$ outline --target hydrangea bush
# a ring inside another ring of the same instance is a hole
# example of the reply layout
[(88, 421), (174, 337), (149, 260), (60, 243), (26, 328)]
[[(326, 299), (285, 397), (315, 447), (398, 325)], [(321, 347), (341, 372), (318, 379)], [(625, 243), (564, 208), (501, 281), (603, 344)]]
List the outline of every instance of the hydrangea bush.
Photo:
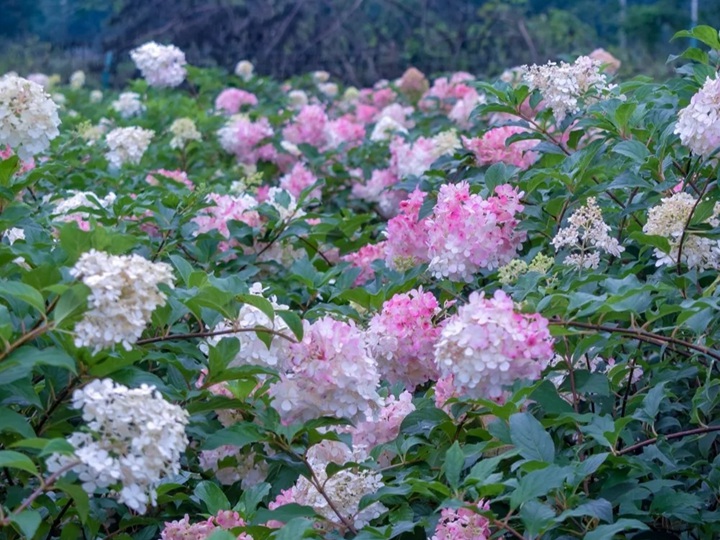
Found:
[(232, 74), (187, 65), (182, 50), (150, 42), (130, 53), (143, 77), (117, 92), (91, 90), (81, 73), (51, 91), (14, 73), (0, 79), (0, 538), (199, 539), (514, 539), (712, 538), (720, 535), (719, 378), (720, 312), (720, 130), (720, 39), (716, 30), (702, 26), (680, 34), (700, 43), (675, 59), (677, 76), (665, 82), (616, 78), (619, 62), (603, 50), (568, 62), (512, 68), (494, 82), (457, 72), (431, 80), (414, 68), (397, 81), (380, 81), (370, 89), (345, 88), (324, 71), (279, 82), (265, 78), (245, 59)]

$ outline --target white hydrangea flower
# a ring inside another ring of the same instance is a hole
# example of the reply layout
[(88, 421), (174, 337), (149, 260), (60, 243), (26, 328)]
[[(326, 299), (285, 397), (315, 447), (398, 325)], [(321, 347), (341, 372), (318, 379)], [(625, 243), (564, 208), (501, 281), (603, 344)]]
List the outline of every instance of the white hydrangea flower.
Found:
[(235, 74), (242, 79), (247, 82), (253, 77), (254, 71), (254, 66), (249, 60), (243, 60), (238, 62), (235, 68)]
[(90, 93), (90, 102), (94, 104), (99, 103), (102, 101), (103, 97), (103, 92), (99, 90), (92, 90)]
[[(661, 204), (650, 209), (648, 213), (648, 219), (643, 228), (643, 232), (650, 235), (659, 235), (669, 240), (670, 250), (667, 254), (656, 247), (654, 251), (657, 258), (656, 266), (669, 265), (676, 265), (679, 257), (689, 268), (709, 269), (720, 269), (720, 241), (700, 236), (685, 230), (689, 220), (697, 201), (691, 194), (681, 192), (661, 200)], [(716, 204), (712, 216), (705, 222), (714, 227), (718, 226), (720, 214), (720, 204)], [(685, 234), (682, 244), (682, 251), (680, 254), (680, 244), (684, 230)]]
[(382, 116), (375, 126), (370, 136), (370, 140), (375, 142), (388, 140), (395, 134), (407, 134), (408, 132), (405, 127), (390, 116)]
[[(318, 491), (310, 480), (302, 475), (292, 488), (282, 493), (269, 507), (276, 508), (286, 504), (295, 503), (305, 506), (310, 506), (334, 528), (344, 529), (345, 525), (339, 517), (338, 513), (346, 520), (352, 523), (355, 528), (360, 529), (387, 511), (386, 507), (378, 502), (372, 503), (361, 511), (359, 507), (360, 501), (364, 496), (373, 494), (384, 485), (381, 474), (357, 467), (344, 469), (329, 477), (327, 467), (331, 462), (340, 465), (355, 461), (361, 461), (367, 457), (361, 452), (352, 452), (341, 442), (325, 440), (307, 450), (307, 459), (317, 481), (323, 488), (327, 499)], [(334, 509), (329, 505), (327, 498), (332, 502)]]
[(170, 143), (170, 147), (174, 149), (179, 149), (184, 147), (188, 142), (201, 140), (201, 135), (192, 119), (188, 118), (179, 118), (172, 123), (169, 130), (173, 137)]
[(72, 456), (53, 454), (47, 460), (48, 471), (55, 472), (79, 459), (80, 463), (71, 469), (79, 475), (84, 490), (91, 495), (98, 489), (111, 489), (120, 501), (138, 513), (145, 513), (148, 505), (156, 505), (156, 488), (161, 481), (180, 472), (180, 459), (188, 443), (185, 431), (189, 415), (184, 409), (166, 401), (154, 387), (143, 384), (140, 388), (130, 389), (109, 379), (93, 381), (73, 394), (73, 408), (83, 410), (82, 416), (87, 425), (87, 432), (74, 432), (67, 440), (76, 449)]
[(328, 82), (331, 75), (326, 71), (319, 70), (312, 73), (311, 75), (313, 82), (317, 85)]
[[(217, 345), (222, 338), (235, 337), (240, 341), (240, 351), (234, 360), (230, 362), (229, 367), (233, 367), (245, 365), (258, 365), (283, 370), (289, 356), (289, 341), (279, 337), (274, 337), (269, 348), (258, 336), (256, 332), (239, 332), (209, 337), (206, 342), (212, 346)], [(292, 334), (289, 328), (283, 319), (276, 315), (272, 320), (258, 308), (249, 304), (244, 304), (240, 310), (237, 319), (224, 321), (213, 328), (214, 332), (229, 330), (252, 329), (258, 327), (267, 328), (288, 335)], [(249, 291), (251, 295), (263, 297), (263, 288), (261, 283), (254, 283)], [(275, 295), (268, 298), (274, 310), (287, 310), (289, 306), (278, 304)]]
[(52, 211), (52, 216), (55, 221), (66, 222), (75, 221), (84, 229), (83, 223), (91, 216), (85, 211), (76, 209), (81, 208), (91, 208), (106, 209), (112, 206), (116, 199), (116, 195), (111, 192), (104, 197), (100, 197), (93, 192), (69, 191), (70, 197), (56, 201), (52, 201), (55, 205)]
[(317, 85), (319, 91), (328, 97), (333, 98), (337, 96), (339, 92), (339, 86), (335, 83), (325, 82), (327, 83), (321, 83)]
[(289, 97), (291, 107), (295, 109), (299, 109), (303, 107), (308, 104), (309, 100), (307, 93), (301, 90), (293, 90), (288, 93), (288, 99)]
[(145, 107), (142, 102), (139, 94), (135, 92), (124, 92), (119, 95), (118, 99), (112, 102), (111, 106), (122, 118), (127, 119), (140, 115), (145, 111)]
[(85, 73), (81, 70), (73, 72), (69, 80), (71, 88), (76, 90), (80, 89), (84, 86), (86, 82), (86, 78)]
[(5, 76), (0, 79), (0, 146), (9, 145), (22, 160), (28, 160), (35, 155), (44, 151), (49, 147), (50, 141), (59, 135), (58, 127), (60, 123), (57, 105), (39, 84), (30, 81), (16, 76)]
[(184, 53), (174, 45), (163, 46), (153, 42), (149, 42), (131, 51), (130, 56), (150, 86), (161, 88), (180, 86), (186, 77), (186, 61)]
[(674, 133), (679, 135), (682, 143), (694, 153), (703, 156), (709, 155), (720, 146), (720, 78), (712, 79), (708, 77), (702, 88), (692, 97), (689, 105), (678, 113), (678, 121), (675, 128)]
[(600, 252), (608, 253), (614, 256), (619, 256), (625, 249), (617, 240), (609, 235), (610, 227), (604, 222), (601, 209), (597, 205), (595, 197), (589, 197), (585, 205), (576, 210), (568, 220), (569, 225), (559, 230), (551, 242), (556, 251), (567, 246), (580, 251), (567, 256), (563, 263), (580, 268), (595, 269), (600, 263)]
[(106, 158), (113, 168), (121, 168), (125, 163), (138, 164), (149, 145), (155, 133), (153, 130), (149, 130), (137, 127), (126, 127), (124, 128), (116, 128), (107, 134), (106, 140), (109, 150), (106, 154)]
[(556, 119), (559, 123), (569, 114), (578, 113), (582, 101), (586, 104), (596, 101), (606, 95), (613, 87), (609, 84), (601, 71), (602, 63), (585, 56), (580, 56), (573, 64), (549, 62), (544, 65), (522, 66), (523, 79), (528, 85), (531, 90), (539, 90), (547, 106), (552, 109)]
[(445, 155), (453, 155), (458, 150), (462, 148), (461, 142), (456, 130), (451, 129), (439, 133), (431, 139), (435, 146), (435, 154), (439, 157)]
[(89, 309), (75, 328), (75, 344), (79, 347), (93, 347), (95, 352), (103, 348), (108, 348), (120, 342), (127, 351), (139, 339), (156, 308), (165, 304), (166, 295), (158, 289), (158, 284), (163, 283), (172, 288), (174, 284), (174, 278), (171, 267), (164, 263), (153, 263), (136, 254), (128, 256), (116, 256), (94, 250), (83, 254), (70, 272), (72, 276), (80, 280), (92, 290), (88, 300)]

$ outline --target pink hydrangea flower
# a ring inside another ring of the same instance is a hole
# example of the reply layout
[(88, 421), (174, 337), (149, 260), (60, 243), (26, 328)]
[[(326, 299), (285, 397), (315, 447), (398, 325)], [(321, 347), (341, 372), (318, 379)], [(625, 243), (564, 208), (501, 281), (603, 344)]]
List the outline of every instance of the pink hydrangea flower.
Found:
[(303, 144), (308, 144), (319, 148), (326, 144), (326, 136), (325, 129), (329, 120), (322, 106), (318, 105), (307, 105), (302, 107), (297, 115), (290, 124), (283, 129), (283, 137), (288, 141), (296, 145)]
[(428, 252), (428, 240), (427, 219), (418, 220), (419, 213), (425, 198), (425, 193), (417, 189), (406, 200), (400, 203), (400, 213), (388, 222), (386, 231), (387, 241), (385, 259), (388, 265), (393, 268), (413, 266), (429, 261)]
[(326, 148), (333, 149), (338, 147), (343, 144), (350, 148), (361, 145), (365, 135), (365, 127), (360, 123), (356, 123), (346, 115), (336, 120), (330, 121), (326, 125), (325, 130)]
[(437, 151), (435, 143), (432, 139), (421, 137), (411, 144), (404, 141), (399, 137), (395, 137), (390, 144), (391, 160), (391, 166), (395, 173), (401, 178), (406, 178), (410, 176), (420, 176), (427, 171), (438, 157)]
[(509, 185), (498, 186), (493, 197), (484, 200), (479, 195), (471, 194), (467, 181), (456, 184), (445, 184), (439, 190), (437, 204), (427, 222), (427, 242), (430, 261), (429, 270), (437, 279), (448, 278), (454, 280), (471, 281), (474, 274), (482, 268), (493, 269), (510, 262), (527, 235), (523, 231), (519, 231), (517, 215), (523, 208), (519, 198), (523, 195)]
[[(469, 508), (462, 508), (456, 509), (446, 508), (441, 511), (441, 516), (431, 540), (489, 540), (492, 534), (489, 519)], [(472, 506), (480, 510), (489, 510), (489, 504), (481, 500)]]
[(185, 185), (188, 189), (192, 190), (194, 189), (194, 185), (189, 179), (186, 172), (179, 170), (158, 169), (150, 172), (146, 177), (146, 180), (150, 185), (157, 186), (169, 179), (179, 184)]
[(412, 394), (404, 390), (397, 399), (392, 395), (385, 399), (383, 405), (374, 418), (357, 423), (355, 427), (347, 429), (352, 434), (353, 446), (365, 448), (368, 452), (377, 446), (395, 440), (399, 434), (401, 424), (405, 417), (416, 409), (412, 402)]
[(245, 117), (241, 117), (230, 121), (226, 126), (219, 130), (218, 134), (221, 146), (228, 152), (236, 155), (239, 161), (246, 164), (254, 164), (260, 159), (259, 150), (265, 140), (273, 136), (274, 132), (269, 122), (266, 118), (261, 118), (254, 122)]
[(352, 196), (369, 202), (373, 202), (378, 204), (381, 215), (385, 217), (391, 217), (395, 215), (399, 209), (399, 205), (408, 195), (406, 191), (389, 189), (400, 181), (391, 169), (377, 169), (372, 172), (370, 180), (363, 184), (359, 182), (354, 183), (352, 189)]
[(243, 106), (248, 106), (253, 107), (257, 105), (258, 101), (257, 97), (253, 94), (244, 90), (233, 88), (228, 88), (221, 92), (216, 99), (215, 104), (215, 109), (229, 115), (237, 114)]
[[(283, 176), (280, 180), (280, 187), (290, 193), (297, 199), (303, 190), (315, 184), (318, 180), (316, 176), (310, 171), (306, 167), (303, 163), (298, 162), (293, 167), (289, 173)], [(309, 193), (309, 199), (321, 199), (322, 195), (320, 187), (317, 187)]]
[(537, 145), (537, 140), (526, 140), (516, 141), (508, 145), (507, 141), (511, 136), (522, 133), (527, 133), (527, 129), (517, 126), (506, 126), (491, 129), (479, 138), (462, 138), (465, 147), (473, 152), (478, 163), (483, 166), (501, 162), (509, 165), (513, 165), (522, 169), (526, 169), (532, 165), (537, 158), (537, 153), (531, 150)]
[(372, 123), (380, 112), (380, 109), (372, 105), (364, 104), (361, 103), (356, 106), (355, 111), (355, 116), (358, 122), (365, 124)]
[(442, 77), (435, 80), (431, 88), (424, 94), (419, 103), (419, 107), (425, 111), (430, 111), (438, 109), (446, 113), (450, 112), (457, 101), (474, 92), (473, 88), (464, 83), (474, 79), (473, 75), (463, 72), (457, 72), (449, 79), (446, 77)]
[(230, 236), (228, 225), (229, 221), (241, 221), (252, 227), (258, 227), (261, 222), (260, 216), (256, 210), (257, 200), (248, 195), (236, 197), (211, 193), (208, 198), (212, 205), (201, 210), (199, 214), (192, 220), (198, 227), (197, 234), (205, 233), (216, 230), (229, 241), (221, 242), (219, 246), (220, 251), (227, 251), (237, 243)]
[(377, 390), (379, 379), (376, 362), (367, 354), (363, 332), (352, 322), (342, 322), (327, 316), (312, 323), (304, 320), (304, 336), (302, 341), (291, 345), (290, 369), (288, 373), (281, 373), (280, 381), (271, 387), (270, 393), (274, 398), (274, 403), (284, 422), (306, 421), (323, 416), (345, 417), (351, 419), (365, 419), (377, 408), (380, 400)]
[(435, 349), (435, 361), (442, 378), (452, 376), (452, 382), (456, 393), (474, 398), (502, 400), (504, 395), (504, 387), (511, 385), (517, 380), (537, 380), (554, 355), (552, 338), (548, 329), (548, 321), (539, 314), (523, 314), (515, 312), (513, 300), (499, 289), (492, 298), (485, 298), (484, 293), (471, 292), (467, 304), (459, 308), (457, 313), (446, 321)]
[[(211, 517), (206, 520), (191, 525), (189, 515), (186, 514), (182, 520), (166, 522), (161, 534), (161, 540), (204, 540), (211, 536), (215, 531), (222, 530), (230, 530), (247, 525), (237, 512), (226, 510), (220, 512), (216, 515)], [(246, 533), (241, 533), (237, 536), (237, 540), (253, 540), (252, 536)]]
[(382, 377), (391, 383), (404, 383), (409, 391), (431, 379), (436, 379), (438, 374), (434, 361), (434, 346), (442, 329), (436, 325), (434, 319), (441, 311), (435, 295), (415, 288), (407, 293), (397, 294), (384, 303), (381, 312), (371, 319), (367, 333), (368, 345), (370, 350), (377, 362)]
[(359, 286), (375, 278), (375, 272), (371, 265), (375, 260), (381, 260), (385, 258), (386, 242), (380, 242), (376, 244), (369, 244), (361, 248), (357, 251), (343, 256), (341, 260), (351, 263), (352, 267), (361, 268), (361, 272), (354, 282), (355, 286)]

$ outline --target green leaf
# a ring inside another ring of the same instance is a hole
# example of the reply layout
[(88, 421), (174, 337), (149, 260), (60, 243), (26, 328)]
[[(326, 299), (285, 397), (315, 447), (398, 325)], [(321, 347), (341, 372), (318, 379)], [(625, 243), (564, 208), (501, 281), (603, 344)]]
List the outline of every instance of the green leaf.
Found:
[(628, 157), (639, 164), (644, 162), (650, 155), (650, 152), (645, 145), (635, 140), (627, 140), (619, 143), (613, 147), (612, 151), (618, 154)]
[(446, 453), (444, 462), (442, 466), (442, 470), (450, 486), (455, 490), (459, 488), (460, 475), (464, 465), (465, 457), (463, 452), (459, 444), (456, 440)]
[(0, 186), (6, 187), (10, 186), (13, 175), (20, 169), (21, 163), (19, 158), (16, 154), (4, 160), (0, 159)]
[(283, 526), (280, 530), (276, 532), (272, 538), (276, 540), (296, 540), (304, 538), (314, 531), (314, 521), (303, 517), (299, 517), (291, 520)]
[(585, 535), (584, 540), (613, 540), (614, 536), (621, 531), (634, 530), (648, 530), (648, 526), (638, 520), (621, 518), (616, 523), (609, 525), (603, 525), (590, 532)]
[(201, 481), (196, 487), (193, 493), (197, 497), (204, 503), (209, 514), (216, 514), (222, 510), (229, 510), (231, 505), (222, 490), (216, 483), (209, 481)]
[(89, 494), (79, 485), (73, 484), (65, 480), (61, 480), (56, 483), (56, 487), (67, 494), (72, 500), (81, 522), (86, 524), (90, 509)]
[(295, 336), (298, 341), (301, 341), (303, 338), (303, 323), (301, 318), (295, 313), (291, 311), (285, 310), (280, 310), (275, 313), (288, 325), (288, 326)]
[(88, 287), (83, 284), (76, 284), (69, 288), (61, 295), (53, 312), (53, 319), (58, 327), (64, 320), (80, 313), (87, 308), (87, 301), (90, 291)]
[(192, 266), (186, 260), (181, 257), (177, 255), (170, 255), (169, 257), (172, 263), (176, 268), (184, 283), (187, 287), (189, 284), (189, 278), (193, 271)]
[(516, 413), (510, 417), (509, 423), (510, 427), (510, 435), (512, 442), (518, 449), (521, 455), (526, 459), (552, 463), (555, 456), (555, 446), (551, 437), (545, 430), (540, 422), (528, 413)]
[(33, 462), (25, 455), (16, 451), (4, 450), (0, 452), (0, 467), (4, 467), (18, 469), (25, 471), (37, 476), (39, 474), (37, 469)]
[(237, 536), (226, 530), (219, 529), (211, 533), (207, 538), (207, 540), (236, 540)]
[(258, 441), (262, 439), (262, 435), (258, 427), (250, 423), (241, 423), (221, 430), (209, 436), (202, 448), (204, 450), (212, 450), (224, 445), (232, 445), (241, 448), (247, 445)]
[(554, 465), (544, 469), (536, 470), (529, 473), (520, 479), (516, 490), (511, 494), (511, 507), (516, 508), (531, 500), (544, 495), (564, 484), (567, 473), (565, 469)]
[(525, 532), (533, 538), (539, 535), (546, 529), (548, 525), (552, 523), (555, 517), (555, 513), (553, 509), (548, 506), (537, 501), (532, 500), (523, 505), (520, 511), (520, 516), (526, 528)]
[(561, 515), (557, 517), (556, 522), (560, 523), (571, 517), (581, 517), (588, 516), (593, 517), (605, 522), (611, 522), (613, 517), (613, 512), (611, 503), (604, 499), (598, 499), (596, 500), (591, 500), (579, 505), (578, 507), (564, 511)]
[(28, 539), (32, 539), (35, 534), (42, 521), (40, 512), (33, 510), (25, 510), (19, 514), (10, 514), (9, 518), (11, 523)]
[(275, 313), (272, 303), (268, 300), (261, 296), (249, 294), (241, 294), (236, 296), (237, 300), (243, 303), (251, 305), (257, 308), (268, 317), (269, 321), (273, 321)]
[(0, 432), (11, 432), (16, 433), (25, 438), (31, 438), (35, 437), (35, 432), (29, 424), (26, 417), (6, 407), (0, 407)]
[(685, 37), (694, 38), (698, 40), (712, 48), (717, 50), (720, 49), (720, 38), (717, 30), (716, 30), (710, 26), (704, 25), (699, 25), (689, 30), (683, 30), (676, 33), (672, 38), (673, 40), (679, 37)]
[(45, 305), (43, 297), (36, 289), (22, 282), (2, 280), (0, 283), (0, 297), (10, 300), (19, 300), (32, 306), (41, 312), (45, 313)]

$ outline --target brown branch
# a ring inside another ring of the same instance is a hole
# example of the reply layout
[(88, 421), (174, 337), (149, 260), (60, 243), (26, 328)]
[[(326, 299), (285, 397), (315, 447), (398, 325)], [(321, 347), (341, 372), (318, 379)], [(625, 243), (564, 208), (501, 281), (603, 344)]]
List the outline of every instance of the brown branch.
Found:
[[(662, 436), (666, 439), (670, 440), (698, 434), (704, 434), (717, 431), (720, 431), (720, 426), (708, 426), (684, 431)], [(615, 455), (619, 456), (630, 453), (649, 445), (654, 444), (658, 441), (660, 437), (655, 437), (627, 447), (619, 451), (615, 452)]]
[(661, 335), (634, 328), (625, 328), (602, 325), (598, 325), (591, 323), (586, 323), (575, 321), (553, 320), (549, 324), (565, 326), (582, 328), (631, 336), (636, 339), (657, 345), (671, 344), (681, 346), (708, 356), (713, 359), (720, 361), (720, 352), (714, 350), (709, 348), (680, 339)]
[(255, 332), (267, 333), (287, 340), (293, 343), (297, 343), (295, 339), (280, 332), (267, 328), (258, 326), (253, 328), (238, 328), (223, 330), (192, 333), (176, 334), (171, 334), (143, 339), (136, 342), (137, 345), (144, 345), (159, 342), (200, 338), (204, 338), (222, 335), (226, 335), (238, 333)]
[(53, 328), (53, 324), (46, 324), (35, 328), (24, 334), (14, 342), (8, 345), (2, 353), (0, 353), (0, 361), (2, 361), (14, 351), (23, 345), (39, 337)]

